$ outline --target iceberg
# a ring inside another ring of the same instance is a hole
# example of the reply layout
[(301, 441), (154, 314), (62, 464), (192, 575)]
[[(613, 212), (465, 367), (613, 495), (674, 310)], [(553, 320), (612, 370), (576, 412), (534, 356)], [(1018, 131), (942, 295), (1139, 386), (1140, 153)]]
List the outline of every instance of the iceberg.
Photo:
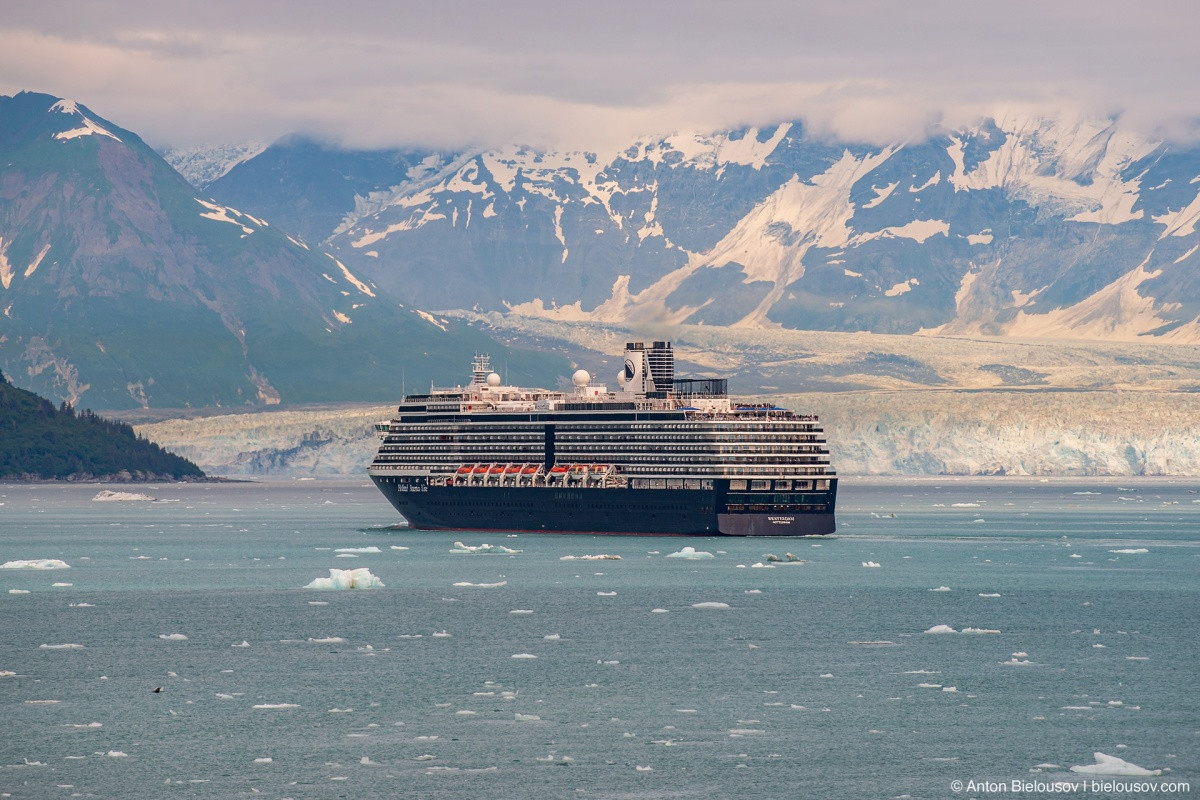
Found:
[(157, 498), (141, 493), (134, 493), (106, 490), (102, 490), (93, 497), (91, 501), (98, 502), (123, 502), (134, 501), (153, 502)]
[(665, 556), (668, 558), (678, 558), (690, 560), (710, 559), (715, 557), (712, 553), (705, 551), (697, 551), (694, 547), (686, 546), (680, 550)]
[(363, 547), (355, 547), (337, 548), (333, 551), (336, 553), (342, 553), (355, 554), (359, 553), (374, 554), (381, 553), (380, 547), (375, 546), (367, 546)]
[(1072, 766), (1070, 770), (1077, 773), (1091, 775), (1142, 777), (1158, 776), (1162, 774), (1162, 769), (1149, 770), (1116, 757), (1107, 755), (1101, 752), (1093, 752), (1096, 763), (1089, 765), (1082, 765)]
[(721, 602), (700, 602), (700, 603), (691, 604), (693, 608), (702, 609), (728, 609), (730, 608), (729, 604)]
[(41, 570), (64, 569), (70, 568), (69, 564), (61, 560), (55, 559), (32, 559), (28, 560), (15, 560), (6, 562), (0, 566), (0, 569), (20, 569)]
[(863, 567), (874, 568), (879, 568), (882, 566), (878, 562), (870, 561), (861, 562)]
[(925, 633), (930, 634), (952, 634), (959, 632), (950, 626), (943, 624), (938, 624), (926, 630)]
[(384, 584), (378, 577), (372, 574), (368, 568), (345, 570), (330, 568), (330, 574), (328, 578), (316, 578), (303, 588), (327, 590), (383, 588)]
[(486, 554), (516, 554), (523, 551), (498, 545), (493, 545), (485, 543), (477, 546), (471, 546), (467, 545), (457, 540), (450, 552), (455, 553)]

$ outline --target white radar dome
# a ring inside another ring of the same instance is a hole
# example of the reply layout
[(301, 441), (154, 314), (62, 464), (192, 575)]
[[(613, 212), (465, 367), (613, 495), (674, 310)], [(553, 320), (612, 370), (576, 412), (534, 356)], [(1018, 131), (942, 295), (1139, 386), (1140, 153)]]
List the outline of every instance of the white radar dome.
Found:
[(625, 371), (623, 369), (617, 373), (616, 380), (618, 386), (624, 386), (626, 381)]
[(591, 378), (590, 373), (583, 369), (578, 369), (573, 375), (572, 379), (575, 386), (581, 388), (587, 386), (590, 382)]
[(501, 381), (501, 376), (493, 371), (487, 376), (486, 380), (488, 387), (496, 387), (500, 385)]

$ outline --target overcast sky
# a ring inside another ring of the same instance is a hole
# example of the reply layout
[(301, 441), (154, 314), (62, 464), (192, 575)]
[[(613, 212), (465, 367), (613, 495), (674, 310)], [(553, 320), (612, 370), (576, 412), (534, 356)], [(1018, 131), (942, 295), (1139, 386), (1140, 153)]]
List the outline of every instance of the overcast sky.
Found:
[(74, 99), (158, 146), (241, 142), (303, 132), (353, 146), (561, 143), (597, 149), (641, 135), (802, 119), (817, 134), (874, 142), (921, 137), (931, 125), (959, 125), (1000, 107), (1027, 106), (1054, 113), (1121, 114), (1124, 123), (1147, 133), (1193, 134), (1200, 114), (1200, 6), (1193, 0), (822, 0), (584, 0), (336, 0), (193, 0), (0, 0), (0, 94), (32, 89)]

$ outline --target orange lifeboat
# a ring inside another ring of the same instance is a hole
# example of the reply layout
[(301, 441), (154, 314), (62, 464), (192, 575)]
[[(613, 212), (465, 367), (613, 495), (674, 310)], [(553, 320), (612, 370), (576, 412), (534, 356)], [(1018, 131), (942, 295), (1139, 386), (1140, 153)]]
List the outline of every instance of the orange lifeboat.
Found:
[(539, 468), (535, 465), (526, 465), (522, 470), (522, 475), (529, 475), (536, 474)]

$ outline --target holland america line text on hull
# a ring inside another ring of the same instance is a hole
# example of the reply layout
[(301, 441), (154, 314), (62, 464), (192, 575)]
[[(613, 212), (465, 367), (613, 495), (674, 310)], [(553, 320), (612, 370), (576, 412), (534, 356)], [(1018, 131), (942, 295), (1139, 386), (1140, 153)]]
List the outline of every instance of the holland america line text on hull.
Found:
[(585, 370), (575, 372), (572, 392), (504, 386), (485, 356), (475, 356), (470, 384), (406, 396), (395, 417), (376, 426), (382, 441), (368, 474), (413, 528), (598, 533), (787, 536), (833, 533), (837, 481), (818, 419), (769, 404), (740, 404), (729, 400), (726, 379), (681, 379), (674, 376), (674, 354), (670, 342), (628, 342), (615, 392), (593, 382)]

